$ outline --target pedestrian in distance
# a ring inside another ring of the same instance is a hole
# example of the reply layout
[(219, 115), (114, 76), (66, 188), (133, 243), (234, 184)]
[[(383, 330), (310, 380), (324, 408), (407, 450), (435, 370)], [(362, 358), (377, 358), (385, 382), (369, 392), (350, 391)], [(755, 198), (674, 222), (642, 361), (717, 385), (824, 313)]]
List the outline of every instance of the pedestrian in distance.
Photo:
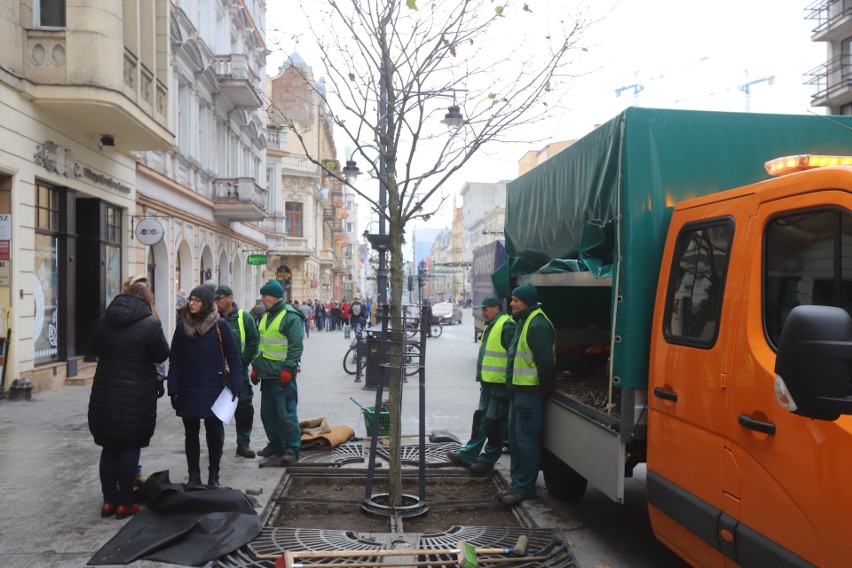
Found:
[(226, 385), (234, 397), (240, 396), (242, 387), (242, 368), (239, 351), (227, 321), (221, 317), (214, 305), (214, 288), (204, 284), (192, 289), (187, 305), (183, 308), (173, 336), (168, 377), (168, 389), (173, 407), (183, 422), (185, 431), (185, 449), (189, 485), (201, 485), (199, 435), (201, 422), (204, 422), (209, 461), (207, 487), (219, 487), (220, 464), (224, 443), (224, 425), (211, 408)]
[(349, 308), (350, 316), (350, 323), (352, 330), (356, 335), (360, 334), (364, 326), (365, 318), (365, 311), (363, 305), (356, 296)]
[(504, 303), (494, 296), (487, 296), (480, 306), (485, 323), (479, 350), (476, 372), (476, 379), (480, 383), (480, 396), (478, 406), (473, 416), (472, 434), (470, 440), (457, 452), (447, 452), (451, 462), (468, 467), (473, 475), (486, 475), (491, 473), (502, 452), (502, 444), (506, 437), (508, 426), (509, 402), (506, 391), (506, 375), (508, 360), (508, 351), (516, 332), (516, 324), (509, 315), (501, 310)]
[(325, 324), (325, 310), (323, 305), (317, 298), (314, 303), (314, 319), (316, 323), (315, 329), (318, 331), (322, 331)]
[(164, 394), (163, 384), (158, 381), (155, 364), (166, 360), (170, 354), (160, 321), (153, 307), (153, 295), (145, 283), (135, 283), (111, 302), (97, 325), (92, 338), (92, 352), (99, 358), (92, 386), (88, 410), (88, 424), (95, 443), (102, 447), (99, 470), (103, 499), (100, 516), (121, 519), (138, 512), (138, 505), (134, 504), (132, 493), (142, 447), (148, 447), (156, 427), (157, 399)]
[(555, 328), (538, 303), (537, 290), (532, 284), (524, 283), (513, 290), (511, 301), (512, 314), (517, 322), (517, 330), (507, 353), (508, 357), (506, 385), (511, 400), (509, 420), (510, 474), (510, 489), (500, 495), (500, 499), (504, 504), (515, 505), (526, 499), (537, 497), (535, 485), (539, 470), (544, 398), (556, 382), (555, 351)]
[(255, 457), (255, 452), (250, 446), (254, 415), (253, 398), (253, 389), (249, 379), (249, 368), (258, 351), (259, 341), (259, 336), (254, 318), (242, 309), (234, 302), (232, 289), (224, 284), (220, 284), (214, 292), (214, 301), (221, 316), (225, 318), (236, 342), (240, 353), (242, 386), (237, 407), (235, 413), (236, 438), (237, 444), (236, 455), (250, 459)]
[(304, 317), (304, 321), (305, 337), (310, 337), (310, 324), (312, 320), (313, 316), (313, 309), (306, 301), (298, 308), (302, 313)]
[(257, 454), (264, 457), (261, 466), (284, 466), (298, 460), (301, 446), (301, 431), (297, 413), (298, 399), (297, 376), (303, 347), (304, 315), (284, 300), (284, 289), (277, 280), (270, 280), (259, 289), (266, 311), (259, 324), (260, 342), (259, 351), (253, 365), (252, 381), (261, 385), (261, 416), (268, 442), (267, 446)]

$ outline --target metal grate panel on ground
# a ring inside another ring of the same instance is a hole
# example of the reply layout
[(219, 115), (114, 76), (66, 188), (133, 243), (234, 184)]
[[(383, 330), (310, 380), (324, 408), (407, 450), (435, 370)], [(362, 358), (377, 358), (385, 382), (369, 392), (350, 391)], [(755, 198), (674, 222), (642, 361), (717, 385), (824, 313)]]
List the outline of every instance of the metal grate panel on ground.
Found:
[[(214, 568), (263, 567), (269, 568), (274, 566), (274, 559), (256, 559), (260, 555), (281, 555), (285, 550), (335, 551), (350, 550), (364, 551), (367, 558), (371, 551), (381, 550), (386, 547), (381, 543), (358, 538), (352, 533), (346, 531), (315, 529), (296, 529), (280, 527), (266, 527), (256, 539), (239, 550), (219, 558), (209, 565)], [(328, 559), (312, 559), (312, 562), (320, 563), (332, 561)]]
[(364, 445), (360, 442), (347, 442), (329, 450), (311, 449), (301, 451), (299, 457), (299, 461), (292, 464), (288, 464), (288, 467), (298, 467), (299, 465), (312, 466), (325, 466), (338, 467), (345, 464), (356, 463), (363, 463), (365, 459)]
[[(422, 535), (419, 542), (419, 548), (431, 549), (456, 547), (459, 541), (463, 540), (478, 548), (507, 548), (514, 547), (520, 535), (526, 535), (530, 539), (526, 549), (529, 556), (547, 556), (546, 560), (538, 560), (525, 562), (520, 558), (511, 562), (512, 568), (579, 568), (577, 561), (563, 534), (557, 529), (505, 528), (499, 527), (464, 526), (466, 527), (452, 527), (448, 532), (440, 534)], [(495, 556), (483, 556), (478, 556), (479, 566), (499, 566), (503, 564), (487, 562), (489, 558), (506, 558), (507, 555)], [(435, 560), (449, 560), (448, 556), (436, 555)], [(442, 565), (436, 563), (436, 567)]]
[[(447, 451), (458, 451), (462, 446), (455, 442), (444, 442), (442, 443), (429, 443), (425, 444), (425, 450), (426, 454), (425, 463), (426, 467), (444, 467), (453, 465), (447, 456)], [(405, 465), (419, 465), (419, 444), (405, 444), (400, 446), (400, 462)], [(385, 460), (390, 459), (388, 446), (380, 445), (377, 449), (377, 455)]]

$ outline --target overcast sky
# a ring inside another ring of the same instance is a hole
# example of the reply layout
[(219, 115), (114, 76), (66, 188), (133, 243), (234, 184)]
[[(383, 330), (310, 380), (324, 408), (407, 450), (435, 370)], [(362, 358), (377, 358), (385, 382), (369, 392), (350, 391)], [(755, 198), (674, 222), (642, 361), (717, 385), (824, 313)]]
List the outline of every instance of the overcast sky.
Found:
[[(630, 105), (646, 107), (785, 113), (824, 112), (809, 106), (811, 90), (803, 84), (803, 75), (826, 60), (826, 45), (809, 41), (815, 22), (804, 19), (804, 10), (813, 0), (717, 0), (708, 3), (685, 0), (605, 0), (591, 3), (601, 21), (587, 29), (583, 42), (588, 48), (583, 61), (584, 68), (596, 71), (572, 81), (568, 110), (555, 117), (544, 137), (553, 141), (578, 138)], [(306, 29), (297, 1), (269, 1), (267, 31), (281, 30), (287, 34), (268, 59), (270, 72), (274, 72), (288, 54), (296, 48), (309, 65), (320, 60), (310, 34), (300, 35), (298, 46), (293, 39)], [(542, 143), (531, 146), (518, 145), (487, 147), (450, 182), (460, 188), (465, 181), (495, 182), (516, 177), (518, 160), (528, 149), (538, 149)], [(524, 0), (534, 12), (555, 15), (581, 3), (568, 0)], [(449, 224), (450, 213), (447, 208), (430, 226)], [(303, 0), (304, 5), (324, 4), (326, 0)], [(529, 137), (542, 138), (540, 130)]]

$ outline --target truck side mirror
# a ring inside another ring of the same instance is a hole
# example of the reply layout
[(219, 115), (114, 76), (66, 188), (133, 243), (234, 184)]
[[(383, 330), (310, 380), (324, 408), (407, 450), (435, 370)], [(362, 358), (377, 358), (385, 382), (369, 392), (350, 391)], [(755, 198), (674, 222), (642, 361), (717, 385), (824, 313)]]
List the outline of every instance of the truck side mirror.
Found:
[(815, 419), (834, 421), (842, 414), (852, 414), (852, 384), (850, 380), (852, 365), (852, 317), (842, 308), (817, 305), (804, 305), (796, 307), (791, 311), (784, 324), (778, 346), (775, 370), (777, 376), (775, 388), (779, 404), (797, 414)]

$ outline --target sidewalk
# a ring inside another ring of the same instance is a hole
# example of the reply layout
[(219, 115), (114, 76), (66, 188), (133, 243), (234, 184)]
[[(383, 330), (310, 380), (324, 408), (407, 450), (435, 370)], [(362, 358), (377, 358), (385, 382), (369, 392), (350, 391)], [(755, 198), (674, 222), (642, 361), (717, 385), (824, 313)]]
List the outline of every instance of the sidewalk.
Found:
[[(100, 518), (101, 495), (98, 474), (100, 448), (94, 444), (86, 422), (90, 386), (59, 388), (33, 395), (31, 401), (0, 400), (0, 564), (5, 568), (71, 568), (84, 566), (94, 553), (127, 522)], [(472, 341), (472, 325), (468, 319), (465, 325), (445, 328), (443, 337), (427, 343), (426, 430), (449, 430), (465, 441), (470, 429), (470, 420), (478, 398), (478, 386), (473, 379), (478, 347)], [(299, 418), (327, 417), (331, 425), (349, 424), (361, 438), (366, 434), (361, 410), (350, 400), (350, 396), (366, 407), (374, 404), (375, 391), (365, 390), (342, 370), (342, 359), (351, 342), (340, 331), (313, 333), (306, 339), (299, 384)], [(172, 482), (186, 481), (182, 422), (175, 415), (166, 398), (159, 400), (157, 429), (149, 447), (142, 450), (143, 474), (169, 469)], [(281, 468), (258, 468), (259, 459), (247, 460), (235, 456), (235, 432), (233, 424), (227, 426), (220, 476), (222, 485), (237, 489), (262, 488), (260, 514), (284, 473)], [(415, 376), (404, 387), (402, 422), (403, 433), (417, 433), (418, 388)], [(252, 448), (261, 450), (266, 441), (259, 415), (260, 391), (255, 389), (255, 418)], [(206, 451), (202, 435), (202, 477), (206, 479)], [(142, 568), (172, 565), (139, 561), (132, 565)]]

